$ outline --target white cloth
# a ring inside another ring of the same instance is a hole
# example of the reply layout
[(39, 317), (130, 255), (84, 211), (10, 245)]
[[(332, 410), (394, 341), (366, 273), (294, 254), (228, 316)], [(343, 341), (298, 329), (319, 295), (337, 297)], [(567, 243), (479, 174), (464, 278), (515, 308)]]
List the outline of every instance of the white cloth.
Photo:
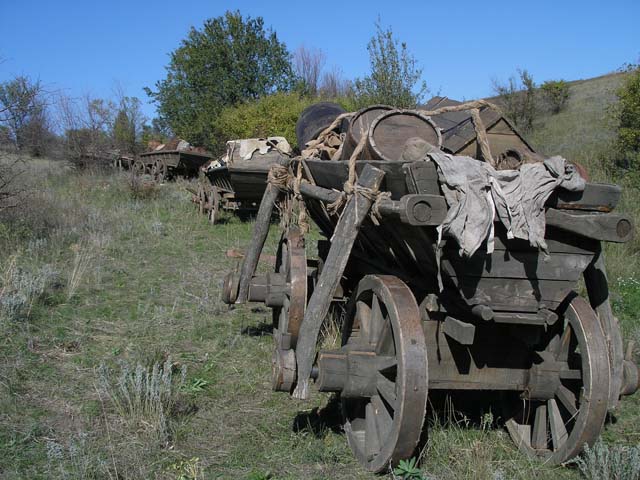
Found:
[(442, 153), (430, 153), (429, 158), (437, 164), (440, 183), (449, 208), (446, 218), (438, 228), (439, 244), (443, 235), (455, 238), (459, 245), (461, 256), (472, 256), (486, 240), (489, 254), (493, 251), (494, 236), (493, 225), (496, 215), (506, 228), (508, 237), (528, 240), (531, 245), (546, 252), (544, 205), (551, 194), (558, 186), (573, 191), (583, 191), (586, 183), (573, 166), (560, 156), (551, 157), (542, 162), (523, 164), (519, 170), (496, 170), (487, 163), (466, 156), (454, 156)]
[(292, 150), (287, 140), (283, 137), (270, 137), (266, 138), (259, 138), (232, 140), (227, 142), (227, 160), (229, 163), (233, 163), (233, 153), (237, 150), (239, 155), (242, 160), (250, 160), (256, 151), (263, 155), (273, 148), (276, 148), (277, 150), (286, 154), (291, 153)]

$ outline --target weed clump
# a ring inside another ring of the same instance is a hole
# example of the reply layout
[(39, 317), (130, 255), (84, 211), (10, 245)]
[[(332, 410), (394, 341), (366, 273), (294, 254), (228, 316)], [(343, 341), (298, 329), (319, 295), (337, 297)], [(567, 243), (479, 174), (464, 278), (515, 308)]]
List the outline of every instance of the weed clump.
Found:
[(0, 323), (7, 323), (28, 320), (31, 315), (33, 307), (38, 300), (42, 299), (48, 287), (57, 274), (50, 265), (46, 264), (33, 271), (25, 270), (17, 266), (17, 255), (12, 255), (1, 277), (0, 294)]
[(99, 395), (109, 398), (117, 413), (130, 424), (143, 427), (160, 440), (164, 442), (169, 440), (170, 431), (168, 421), (178, 401), (180, 390), (184, 388), (186, 376), (186, 366), (183, 365), (179, 376), (174, 376), (172, 358), (168, 358), (164, 363), (154, 363), (152, 367), (148, 368), (138, 363), (134, 368), (128, 362), (121, 362), (119, 376), (115, 374), (103, 364), (99, 368)]
[(138, 200), (149, 200), (157, 197), (158, 193), (158, 185), (149, 175), (132, 175), (129, 176), (128, 183), (129, 191), (133, 199)]
[(600, 440), (592, 447), (586, 445), (583, 454), (574, 461), (581, 472), (587, 480), (636, 480), (640, 479), (640, 446), (633, 447), (615, 446), (610, 446), (605, 444)]

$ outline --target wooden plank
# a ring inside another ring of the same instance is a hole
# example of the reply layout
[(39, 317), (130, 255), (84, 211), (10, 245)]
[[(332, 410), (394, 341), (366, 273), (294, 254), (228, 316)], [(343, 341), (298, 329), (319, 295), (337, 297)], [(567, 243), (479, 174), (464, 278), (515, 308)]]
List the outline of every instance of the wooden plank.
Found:
[(591, 262), (593, 255), (553, 253), (546, 257), (543, 253), (533, 252), (513, 252), (497, 250), (491, 255), (476, 254), (469, 258), (461, 258), (455, 250), (447, 249), (441, 260), (441, 268), (451, 276), (463, 276), (508, 279), (512, 278), (546, 280), (566, 280), (577, 281), (582, 273)]
[[(327, 188), (342, 191), (344, 184), (348, 177), (348, 161), (330, 161), (309, 159), (304, 161), (312, 173), (317, 185)], [(406, 186), (405, 175), (402, 169), (403, 162), (394, 162), (374, 160), (358, 160), (356, 163), (356, 170), (359, 176), (368, 165), (380, 170), (385, 173), (382, 189), (391, 192), (392, 199), (396, 200), (407, 193), (409, 193)]]
[(594, 210), (593, 211), (609, 212), (613, 210), (619, 202), (621, 196), (622, 190), (620, 186), (611, 184), (591, 183), (587, 183), (583, 192), (572, 192), (559, 187), (549, 198), (546, 205), (550, 207), (565, 209)]
[[(576, 282), (563, 280), (556, 281), (552, 280), (520, 279), (514, 279), (506, 280), (498, 278), (466, 277), (450, 278), (455, 286), (454, 291), (449, 294), (460, 296), (470, 305), (483, 304), (490, 306), (494, 311), (515, 311), (536, 312), (541, 308), (555, 309), (576, 286)], [(446, 290), (451, 289), (443, 275)]]
[(420, 194), (441, 195), (441, 191), (439, 185), (437, 169), (434, 162), (429, 162), (424, 161), (420, 162), (414, 162), (402, 165), (405, 173), (405, 180), (409, 193)]
[(610, 214), (571, 214), (565, 211), (549, 208), (546, 213), (546, 220), (548, 225), (592, 239), (620, 243), (625, 243), (633, 238), (634, 229), (632, 220), (629, 216)]
[(281, 192), (277, 187), (269, 184), (262, 199), (256, 218), (252, 239), (249, 247), (245, 255), (240, 272), (239, 285), (237, 298), (235, 303), (243, 303), (247, 301), (249, 290), (250, 282), (255, 272), (264, 243), (268, 234), (272, 214), (275, 203)]
[[(310, 376), (315, 355), (317, 340), (321, 326), (328, 312), (333, 296), (346, 267), (354, 243), (359, 231), (360, 226), (367, 215), (371, 206), (371, 200), (360, 193), (356, 193), (350, 197), (341, 215), (331, 240), (331, 246), (315, 288), (308, 303), (300, 330), (296, 350), (296, 357), (298, 369), (298, 382), (292, 396), (299, 399), (308, 399), (310, 394), (309, 387)], [(358, 180), (358, 185), (375, 190), (379, 189), (385, 175), (383, 171), (367, 164)], [(310, 165), (317, 182), (318, 180), (316, 173)]]
[(462, 345), (472, 345), (474, 340), (475, 332), (475, 325), (447, 316), (444, 322), (443, 329), (444, 333)]

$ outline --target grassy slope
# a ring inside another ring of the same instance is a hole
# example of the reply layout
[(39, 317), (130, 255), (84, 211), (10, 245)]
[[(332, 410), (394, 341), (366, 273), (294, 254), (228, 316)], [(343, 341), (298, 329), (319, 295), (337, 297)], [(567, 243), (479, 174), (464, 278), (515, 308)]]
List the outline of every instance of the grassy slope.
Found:
[[(142, 201), (132, 199), (124, 176), (60, 174), (58, 165), (43, 164), (38, 167), (36, 199), (5, 229), (0, 230), (0, 268), (4, 284), (12, 261), (25, 271), (39, 273), (45, 263), (58, 272), (34, 307), (30, 318), (12, 322), (0, 317), (0, 478), (263, 478), (268, 471), (277, 479), (376, 478), (361, 471), (331, 417), (335, 409), (325, 407), (330, 397), (320, 395), (303, 404), (270, 390), (271, 336), (261, 334), (271, 318), (267, 309), (227, 308), (219, 299), (221, 276), (236, 264), (224, 254), (229, 247), (245, 247), (251, 235), (251, 225), (232, 218), (226, 224), (213, 227), (195, 212), (182, 185), (163, 185), (158, 197)], [(488, 419), (479, 427), (459, 418), (444, 429), (434, 419), (426, 452), (424, 470), (436, 478), (578, 478), (577, 472), (569, 468), (550, 468), (524, 460), (501, 429), (492, 428)], [(100, 363), (117, 370), (119, 362), (151, 364), (168, 356), (188, 369), (187, 385), (206, 382), (204, 389), (191, 388), (179, 395), (180, 407), (170, 418), (170, 436), (161, 441), (150, 432), (149, 421), (131, 422), (119, 415), (98, 387)], [(591, 125), (601, 125), (606, 99), (617, 76), (573, 84), (569, 108), (532, 134), (533, 142), (542, 150), (580, 160), (599, 173), (597, 145), (611, 136), (604, 129), (591, 136)], [(640, 293), (637, 287), (634, 245), (607, 251), (617, 263), (610, 266), (615, 289), (615, 307), (629, 333), (635, 330), (634, 316)], [(638, 397), (625, 400), (617, 423), (608, 427), (605, 436), (610, 443), (638, 443)], [(68, 299), (68, 284), (74, 270), (81, 273), (77, 293)], [(267, 247), (273, 252), (277, 241), (274, 228)], [(624, 200), (629, 206), (635, 196)]]

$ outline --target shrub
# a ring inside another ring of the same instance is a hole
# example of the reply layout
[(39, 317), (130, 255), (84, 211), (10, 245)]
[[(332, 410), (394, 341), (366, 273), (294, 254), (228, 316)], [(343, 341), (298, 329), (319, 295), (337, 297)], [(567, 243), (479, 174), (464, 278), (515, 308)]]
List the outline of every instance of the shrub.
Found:
[(137, 175), (131, 174), (128, 178), (128, 185), (130, 193), (133, 199), (138, 200), (147, 200), (155, 198), (158, 193), (158, 184), (148, 175)]
[(565, 108), (570, 95), (569, 85), (563, 80), (549, 80), (544, 82), (540, 88), (544, 98), (552, 113), (557, 114)]
[(122, 362), (120, 373), (117, 377), (103, 363), (99, 369), (99, 390), (101, 395), (108, 397), (119, 415), (135, 425), (146, 427), (150, 432), (162, 441), (167, 441), (169, 436), (168, 420), (178, 399), (179, 391), (184, 387), (186, 375), (186, 366), (182, 367), (181, 374), (178, 379), (174, 378), (173, 371), (173, 364), (170, 357), (163, 363), (154, 363), (150, 369), (138, 363), (134, 368), (126, 362)]
[(493, 81), (493, 88), (506, 115), (518, 128), (525, 132), (531, 131), (538, 112), (537, 111), (535, 99), (536, 93), (536, 85), (531, 74), (526, 70), (517, 69), (518, 78), (513, 74), (506, 84), (500, 82), (496, 80)]
[(613, 446), (609, 446), (599, 441), (592, 448), (585, 444), (584, 453), (574, 461), (586, 479), (591, 480), (636, 480), (640, 479), (640, 446), (633, 447)]
[(631, 68), (631, 70), (628, 77), (616, 93), (619, 101), (615, 114), (618, 125), (616, 145), (618, 153), (621, 159), (618, 163), (627, 168), (636, 169), (640, 160), (640, 67)]
[(293, 147), (297, 146), (295, 131), (295, 126), (299, 116), (305, 108), (316, 101), (293, 93), (277, 93), (272, 95), (265, 96), (256, 101), (246, 102), (235, 107), (229, 107), (223, 110), (216, 121), (217, 134), (223, 144), (228, 140), (246, 138), (261, 138), (269, 136), (284, 136)]
[(9, 260), (8, 264), (2, 276), (2, 284), (0, 287), (0, 320), (7, 322), (11, 322), (27, 320), (30, 318), (33, 307), (37, 301), (41, 299), (52, 280), (57, 275), (50, 265), (45, 265), (34, 271), (28, 271), (17, 266), (17, 255), (13, 255)]

